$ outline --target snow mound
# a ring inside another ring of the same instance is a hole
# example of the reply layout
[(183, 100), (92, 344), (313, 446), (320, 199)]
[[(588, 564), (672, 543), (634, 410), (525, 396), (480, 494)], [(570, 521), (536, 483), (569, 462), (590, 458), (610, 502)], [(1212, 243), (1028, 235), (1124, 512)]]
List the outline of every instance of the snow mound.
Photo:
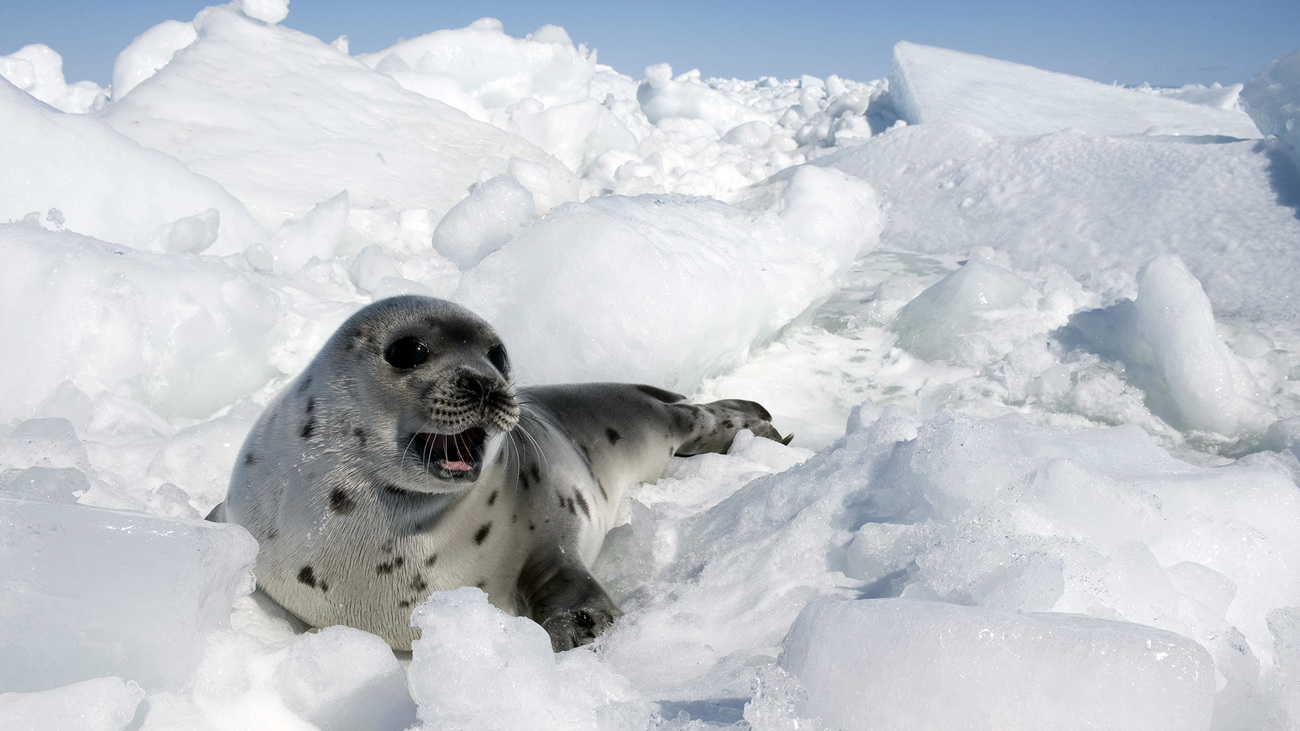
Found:
[(464, 28), (440, 30), (400, 42), (374, 53), (357, 55), (357, 60), (382, 72), (414, 71), (423, 74), (440, 74), (453, 78), (461, 89), (486, 109), (498, 109), (526, 98), (534, 98), (549, 107), (589, 99), (588, 85), (596, 73), (595, 57), (583, 46), (575, 47), (566, 32), (557, 26), (546, 25), (526, 38), (514, 38), (504, 33), (501, 21), (484, 17)]
[(972, 125), (996, 136), (1035, 135), (1071, 129), (1090, 135), (1208, 135), (1255, 139), (1261, 135), (1248, 116), (1240, 113), (1154, 96), (1077, 77), (967, 53), (901, 41), (894, 46), (889, 92), (899, 116), (910, 124), (950, 122)]
[(1018, 614), (932, 602), (888, 599), (813, 603), (804, 609), (786, 637), (780, 665), (798, 676), (809, 693), (802, 713), (837, 728), (1122, 728), (1178, 731), (1209, 730), (1214, 701), (1215, 677), (1211, 656), (1195, 642), (1175, 634), (1138, 625), (1065, 614)]
[(1241, 103), (1263, 133), (1277, 136), (1291, 146), (1294, 151), (1300, 153), (1300, 51), (1296, 51), (1270, 65), (1250, 80), (1241, 93)]
[(423, 95), (407, 91), (390, 78), (309, 35), (251, 19), (224, 5), (200, 11), (194, 22), (199, 39), (109, 109), (103, 119), (142, 144), (165, 151), (226, 187), (269, 229), (347, 190), (354, 208), (434, 209), (440, 215), (463, 197), (466, 190), (483, 175), (503, 174), (512, 157), (537, 165), (558, 181), (572, 180), (572, 173), (536, 147)]
[(347, 731), (360, 728), (387, 729), (409, 728), (416, 720), (416, 710), (408, 692), (406, 674), (389, 646), (378, 636), (345, 626), (332, 626), (303, 637), (292, 645), (275, 672), (275, 686), (287, 708), (324, 731)]
[[(203, 417), (253, 391), (277, 374), (270, 348), (279, 339), (272, 333), (284, 313), (278, 293), (217, 260), (147, 254), (66, 232), (53, 232), (28, 224), (0, 224), (0, 250), (7, 264), (0, 272), (0, 309), (28, 315), (0, 319), (0, 373), (0, 420), (25, 417), (63, 382), (71, 380), (92, 396), (109, 389), (131, 393), (161, 414)], [(107, 278), (114, 286), (97, 285)]]
[(83, 81), (70, 84), (66, 83), (62, 68), (63, 62), (61, 55), (44, 44), (30, 44), (7, 56), (0, 56), (0, 75), (15, 86), (43, 102), (64, 112), (81, 114), (93, 111), (101, 107), (107, 99), (107, 92), (92, 82)]
[[(0, 222), (22, 219), (30, 214), (55, 226), (139, 249), (163, 252), (185, 245), (192, 251), (207, 249), (208, 253), (228, 254), (265, 240), (267, 234), (242, 205), (214, 181), (195, 174), (173, 157), (143, 147), (94, 117), (65, 114), (45, 106), (0, 80), (0, 125), (6, 132), (0, 144), (0, 166), (7, 172), (0, 180)], [(174, 223), (197, 215), (208, 217), (199, 240), (176, 231)]]
[(780, 186), (781, 213), (753, 213), (709, 199), (677, 196), (601, 197), (558, 208), (465, 274), (454, 298), (490, 321), (507, 343), (523, 383), (599, 380), (647, 382), (689, 393), (704, 379), (740, 362), (751, 347), (764, 341), (829, 292), (858, 254), (875, 246), (880, 217), (876, 194), (869, 186), (843, 175), (808, 167)]
[(535, 206), (532, 194), (526, 188), (507, 176), (497, 176), (477, 185), (467, 197), (455, 206), (442, 218), (433, 234), (433, 247), (465, 271), (519, 235), (525, 227), (532, 223)]
[(180, 689), (195, 671), (209, 633), (228, 626), (232, 601), (252, 590), (250, 567), (257, 550), (256, 542), (239, 526), (167, 519), (84, 506), (16, 500), (0, 496), (0, 543), (7, 547), (2, 583), (11, 588), (0, 608), (0, 649), (7, 661), (0, 666), (0, 691), (40, 691), (110, 674), (131, 679), (151, 690)]
[(195, 42), (198, 37), (193, 23), (167, 20), (150, 28), (135, 38), (116, 58), (113, 69), (112, 84), (113, 101), (119, 100), (141, 83), (155, 74), (158, 70), (167, 65), (177, 52)]
[(509, 616), (490, 604), (481, 589), (466, 587), (448, 592), (435, 592), (413, 612), (412, 623), (421, 629), (422, 638), (413, 642), (409, 682), (422, 721), (436, 727), (510, 729), (625, 729), (645, 726), (650, 715), (648, 706), (627, 680), (609, 671), (587, 647), (555, 655), (545, 630), (529, 619)]
[(969, 127), (928, 123), (892, 130), (858, 145), (823, 156), (810, 164), (837, 168), (869, 182), (881, 195), (889, 213), (882, 237), (882, 248), (964, 258), (987, 248), (996, 252), (1001, 266), (1025, 273), (1047, 265), (1061, 265), (1086, 288), (1110, 300), (1133, 296), (1134, 276), (1141, 266), (1163, 253), (1177, 254), (1203, 286), (1217, 314), (1279, 322), (1300, 320), (1300, 299), (1291, 294), (1300, 273), (1300, 217), (1278, 180), (1300, 179), (1294, 156), (1277, 142), (1263, 141), (1198, 144), (1163, 138), (1100, 138), (1065, 132), (1030, 138), (995, 138)]
[[(765, 121), (763, 116), (700, 81), (700, 72), (695, 70), (674, 78), (669, 64), (660, 64), (646, 68), (646, 79), (637, 89), (637, 100), (650, 123), (657, 124), (666, 119), (684, 119), (699, 120), (708, 124), (718, 136), (723, 136), (742, 125)], [(737, 131), (738, 141), (743, 141), (750, 133)]]

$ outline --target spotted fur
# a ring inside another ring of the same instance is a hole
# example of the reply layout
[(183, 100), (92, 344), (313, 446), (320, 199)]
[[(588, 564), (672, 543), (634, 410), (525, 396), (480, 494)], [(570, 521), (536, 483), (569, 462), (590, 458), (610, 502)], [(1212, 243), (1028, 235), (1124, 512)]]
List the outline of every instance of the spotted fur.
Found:
[[(477, 584), (505, 611), (531, 617), (548, 630), (557, 652), (590, 641), (621, 613), (588, 570), (615, 518), (619, 500), (630, 485), (659, 478), (670, 456), (725, 451), (740, 428), (780, 440), (762, 406), (740, 400), (691, 405), (679, 395), (650, 386), (605, 383), (513, 389), (505, 346), (487, 323), (456, 304), (411, 296), (384, 300), (361, 310), (341, 326), (305, 371), (270, 405), (249, 434), (232, 477), (227, 500), (209, 518), (243, 524), (261, 543), (255, 571), (260, 587), (284, 607), (312, 625), (346, 624), (379, 634), (395, 648), (407, 650), (419, 631), (410, 626), (410, 610), (432, 591)], [(428, 352), (408, 348), (394, 365), (386, 348), (406, 338), (415, 338)]]

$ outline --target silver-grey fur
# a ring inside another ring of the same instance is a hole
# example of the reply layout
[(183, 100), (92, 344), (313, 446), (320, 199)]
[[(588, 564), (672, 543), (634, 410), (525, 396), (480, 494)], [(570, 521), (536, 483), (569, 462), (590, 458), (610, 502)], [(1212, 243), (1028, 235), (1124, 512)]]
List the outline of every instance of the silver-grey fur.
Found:
[(432, 591), (479, 585), (502, 610), (531, 617), (548, 630), (556, 652), (589, 642), (621, 613), (588, 570), (614, 520), (619, 500), (631, 484), (658, 479), (671, 456), (726, 451), (738, 429), (781, 440), (761, 405), (743, 400), (690, 405), (679, 395), (648, 386), (597, 383), (513, 389), (504, 348), (491, 326), (463, 307), (436, 299), (405, 295), (364, 307), (339, 328), (304, 372), (268, 406), (243, 444), (226, 501), (209, 518), (244, 525), (260, 542), (255, 572), (259, 585), (285, 608), (313, 626), (345, 624), (379, 634), (395, 648), (407, 650), (419, 634), (409, 623), (411, 609)]

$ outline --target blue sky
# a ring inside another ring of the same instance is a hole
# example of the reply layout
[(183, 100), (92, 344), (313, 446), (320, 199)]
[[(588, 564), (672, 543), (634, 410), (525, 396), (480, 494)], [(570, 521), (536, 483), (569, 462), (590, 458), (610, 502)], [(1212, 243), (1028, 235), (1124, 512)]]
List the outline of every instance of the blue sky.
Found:
[[(1231, 2), (1099, 0), (1051, 4), (1025, 0), (973, 1), (925, 0), (882, 3), (791, 0), (754, 2), (649, 0), (640, 3), (404, 0), (387, 1), (294, 0), (284, 25), (330, 40), (348, 34), (353, 53), (379, 50), (393, 42), (441, 28), (460, 27), (484, 15), (502, 19), (509, 34), (521, 36), (548, 22), (566, 27), (574, 41), (598, 49), (600, 61), (639, 79), (646, 65), (667, 61), (679, 72), (698, 67), (705, 76), (748, 78), (835, 74), (862, 81), (887, 76), (892, 43), (903, 40), (957, 49), (1109, 82), (1167, 85), (1244, 81), (1272, 61), (1300, 47), (1300, 1), (1246, 0)], [(44, 42), (64, 56), (67, 80), (89, 79), (106, 86), (116, 54), (145, 29), (165, 19), (188, 20), (208, 2), (181, 0), (137, 0), (112, 4), (98, 0), (46, 0), (9, 3), (0, 13), (0, 54), (10, 53), (27, 43)]]

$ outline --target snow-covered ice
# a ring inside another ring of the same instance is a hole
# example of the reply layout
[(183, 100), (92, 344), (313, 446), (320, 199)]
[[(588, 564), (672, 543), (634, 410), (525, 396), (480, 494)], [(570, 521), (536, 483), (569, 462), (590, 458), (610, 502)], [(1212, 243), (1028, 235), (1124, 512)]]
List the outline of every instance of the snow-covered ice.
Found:
[(995, 135), (1035, 135), (1070, 129), (1097, 136), (1137, 135), (1176, 135), (1254, 138), (1260, 135), (1254, 124), (1239, 113), (1175, 99), (1141, 94), (1132, 90), (995, 59), (902, 41), (895, 45), (890, 80), (890, 92), (900, 117), (910, 124), (947, 122), (969, 124)]
[(1210, 728), (1214, 686), (1213, 661), (1202, 647), (1180, 635), (1139, 625), (1072, 615), (1001, 612), (951, 604), (900, 599), (879, 599), (850, 602), (815, 603), (804, 610), (793, 626), (783, 649), (781, 665), (795, 674), (810, 690), (803, 712), (835, 728), (1135, 728), (1181, 731)]
[(1294, 151), (1300, 154), (1300, 50), (1274, 62), (1247, 82), (1241, 93), (1241, 103), (1263, 133), (1274, 135), (1288, 143)]
[[(1119, 88), (952, 50), (898, 43), (890, 79), (712, 79), (664, 64), (618, 71), (554, 24), (514, 38), (494, 18), (412, 37), (369, 55), (297, 31), (284, 0), (244, 0), (146, 28), (116, 59), (112, 88), (65, 80), (57, 51), (34, 43), (0, 57), (0, 573), (0, 729), (747, 728), (974, 726), (1280, 729), (1300, 726), (1300, 205), (1296, 53), (1245, 79), (1209, 86)], [(376, 299), (405, 292), (452, 298), (480, 312), (503, 334), (521, 381), (636, 380), (705, 399), (752, 398), (770, 408), (791, 447), (740, 433), (730, 453), (673, 460), (662, 480), (632, 490), (593, 570), (626, 612), (595, 646), (555, 655), (538, 625), (501, 613), (474, 587), (432, 596), (412, 614), (424, 637), (399, 658), (378, 637), (343, 626), (310, 631), (249, 586), (253, 542), (240, 528), (198, 520), (222, 499), (240, 443), (264, 407), (350, 313)]]

